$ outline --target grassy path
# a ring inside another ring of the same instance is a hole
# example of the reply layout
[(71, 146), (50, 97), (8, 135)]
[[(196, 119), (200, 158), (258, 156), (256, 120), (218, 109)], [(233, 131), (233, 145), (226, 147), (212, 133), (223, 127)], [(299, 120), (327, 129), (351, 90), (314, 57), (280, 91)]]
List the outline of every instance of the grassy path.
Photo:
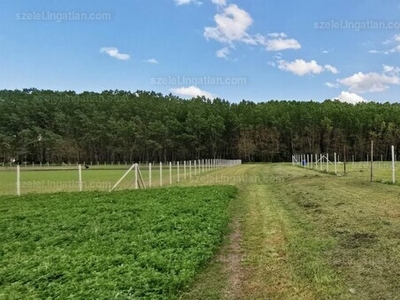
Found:
[(212, 263), (205, 269), (196, 282), (182, 298), (187, 299), (400, 299), (400, 191), (398, 187), (375, 183), (371, 184), (356, 178), (337, 177), (286, 165), (244, 165), (231, 169), (219, 170), (188, 184), (215, 184), (226, 183), (238, 185), (240, 195), (231, 205), (232, 224), (223, 247)]

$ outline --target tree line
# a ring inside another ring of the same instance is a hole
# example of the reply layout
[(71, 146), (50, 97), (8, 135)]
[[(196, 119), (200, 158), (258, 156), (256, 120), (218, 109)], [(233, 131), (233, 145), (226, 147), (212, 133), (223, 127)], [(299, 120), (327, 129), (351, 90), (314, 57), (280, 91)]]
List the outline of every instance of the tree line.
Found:
[(400, 146), (400, 104), (368, 102), (354, 105), (330, 100), (319, 102), (279, 101), (275, 100), (257, 103), (244, 100), (239, 103), (233, 103), (217, 98), (212, 100), (201, 97), (185, 100), (171, 94), (165, 95), (151, 91), (123, 91), (83, 92), (24, 89), (20, 90), (0, 90), (0, 161), (8, 161), (13, 158), (21, 161), (50, 163), (71, 162), (165, 161), (188, 160), (204, 158), (240, 158), (246, 161), (290, 161), (293, 154), (304, 153), (333, 153), (354, 155), (356, 159), (365, 159), (370, 150), (370, 141), (374, 140), (375, 154), (390, 159), (390, 145)]

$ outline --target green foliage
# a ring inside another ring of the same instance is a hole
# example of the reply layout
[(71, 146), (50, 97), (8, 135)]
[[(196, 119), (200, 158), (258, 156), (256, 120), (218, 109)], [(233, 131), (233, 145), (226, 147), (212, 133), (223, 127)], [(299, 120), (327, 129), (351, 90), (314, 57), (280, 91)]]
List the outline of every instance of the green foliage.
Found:
[(208, 157), (229, 158), (233, 157), (251, 161), (288, 161), (295, 153), (337, 153), (343, 157), (343, 150), (359, 159), (364, 158), (368, 155), (370, 138), (375, 140), (375, 150), (387, 160), (390, 156), (390, 145), (400, 148), (400, 105), (396, 103), (362, 103), (354, 105), (328, 100), (321, 102), (272, 101), (257, 103), (243, 100), (239, 103), (230, 103), (221, 99), (208, 100), (202, 97), (185, 100), (175, 96), (143, 91), (132, 92), (118, 91), (105, 91), (101, 93), (85, 92), (79, 94), (69, 91), (62, 92), (45, 90), (26, 89), (13, 91), (5, 90), (0, 91), (0, 161), (15, 158), (22, 160), (47, 162), (148, 161), (164, 161), (185, 160)]
[(193, 278), (196, 272), (209, 260), (220, 243), (228, 221), (227, 208), (231, 198), (237, 193), (234, 187), (204, 187), (157, 189), (132, 192), (100, 193), (65, 193), (41, 195), (30, 195), (19, 198), (5, 197), (0, 198), (0, 212), (2, 216), (0, 223), (0, 295), (8, 299), (34, 298), (39, 299), (173, 299), (177, 297), (178, 291), (186, 286)]

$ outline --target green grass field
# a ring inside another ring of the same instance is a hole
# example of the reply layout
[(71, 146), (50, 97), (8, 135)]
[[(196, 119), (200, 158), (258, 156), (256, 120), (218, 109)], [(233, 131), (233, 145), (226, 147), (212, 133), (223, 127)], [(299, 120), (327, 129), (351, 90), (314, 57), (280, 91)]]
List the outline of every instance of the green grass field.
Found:
[[(338, 175), (285, 164), (250, 164), (210, 171), (179, 182), (175, 181), (176, 188), (197, 186), (224, 185), (236, 186), (237, 196), (230, 200), (224, 211), (230, 218), (229, 228), (224, 237), (222, 245), (205, 266), (192, 273), (194, 282), (187, 281), (171, 294), (180, 299), (316, 299), (400, 299), (400, 186), (380, 183), (390, 180), (391, 172), (389, 167), (375, 162), (374, 182), (370, 182), (369, 165), (362, 163), (348, 164), (346, 177), (338, 165)], [(83, 219), (93, 231), (100, 226), (104, 230), (101, 220), (91, 224), (88, 218), (79, 219), (74, 209), (68, 210), (68, 201), (57, 202), (57, 194), (43, 194), (18, 197), (1, 196), (2, 208), (17, 203), (8, 211), (1, 211), (2, 216), (17, 215), (26, 207), (30, 207), (28, 215), (13, 222), (12, 231), (19, 233), (18, 224), (29, 224), (29, 229), (40, 225), (38, 217), (42, 214), (55, 213), (45, 227), (55, 226), (65, 218), (73, 229)], [(107, 223), (107, 227), (122, 223), (108, 206), (104, 208), (102, 202), (106, 199), (114, 199), (112, 193), (74, 193), (67, 197), (79, 199), (91, 213), (104, 219), (115, 218), (115, 224)], [(31, 238), (26, 241), (26, 232), (12, 236), (12, 243), (17, 250), (20, 246), (37, 249), (45, 252), (47, 247), (54, 250), (52, 243), (42, 243)], [(8, 250), (0, 252), (7, 274), (15, 272), (23, 277), (16, 269), (9, 265), (27, 258), (17, 255), (10, 262)], [(87, 268), (79, 271), (84, 275), (109, 276), (106, 269), (96, 270), (96, 263), (91, 263)], [(71, 259), (80, 252), (78, 245), (73, 253), (58, 249), (60, 257)], [(185, 204), (193, 197), (186, 193), (187, 201), (180, 198), (175, 207), (177, 211), (185, 210)], [(98, 288), (115, 291), (115, 287), (104, 281), (98, 281)], [(151, 191), (156, 199), (171, 189), (158, 188)], [(202, 202), (202, 209), (213, 210), (212, 201)], [(149, 191), (116, 192), (115, 195), (132, 195)], [(43, 227), (42, 240), (55, 237)], [(124, 198), (127, 212), (131, 210), (127, 203), (135, 202), (135, 198)], [(3, 280), (0, 284), (0, 298), (9, 299), (5, 296)], [(99, 174), (118, 171), (121, 176), (124, 170), (97, 170)], [(58, 271), (68, 272), (70, 265), (60, 265)], [(134, 222), (139, 232), (147, 222)], [(111, 249), (119, 241), (115, 239), (104, 247)], [(35, 298), (32, 290), (26, 290), (24, 296)], [(75, 282), (75, 289), (85, 285), (86, 281)], [(40, 269), (44, 277), (54, 275), (44, 269)], [(219, 219), (214, 217), (209, 226), (217, 226)], [(141, 297), (130, 297), (123, 293), (120, 298), (131, 299), (141, 299)], [(32, 276), (24, 284), (37, 283)], [(100, 195), (99, 200), (84, 195)], [(91, 298), (86, 295), (74, 297), (78, 299)], [(145, 210), (148, 202), (144, 201), (140, 203)], [(163, 245), (155, 251), (163, 253)], [(114, 279), (123, 275), (112, 273)], [(5, 247), (2, 243), (5, 239), (1, 235), (0, 244)], [(154, 209), (149, 198), (149, 209)], [(54, 200), (60, 205), (51, 206)], [(46, 260), (48, 269), (52, 262)], [(125, 243), (129, 242), (130, 237), (125, 237)], [(84, 248), (89, 252), (97, 249)], [(195, 219), (187, 222), (197, 224)], [(52, 282), (48, 287), (43, 289), (52, 289)], [(177, 229), (172, 226), (171, 234)], [(4, 221), (5, 226), (12, 223)], [(335, 170), (330, 166), (329, 172)], [(208, 196), (213, 197), (212, 190)], [(159, 228), (156, 224), (153, 229)]]
[[(74, 192), (79, 190), (79, 184), (78, 180), (79, 176), (77, 166), (65, 167), (21, 167), (21, 194), (31, 193)], [(129, 168), (129, 166), (107, 165), (109, 166), (93, 166), (88, 169), (82, 169), (82, 185), (84, 191), (106, 191), (110, 190)], [(16, 167), (6, 168), (0, 167), (0, 194), (16, 194)], [(178, 182), (178, 170), (175, 165), (171, 171), (171, 178), (168, 164), (164, 165), (162, 171), (162, 185), (167, 186)], [(151, 177), (151, 186), (156, 187), (160, 186), (160, 169), (159, 165), (152, 166)], [(135, 187), (134, 182), (134, 171), (132, 171), (121, 183), (116, 189), (119, 190)], [(146, 186), (149, 186), (149, 169), (147, 164), (140, 166), (142, 176)], [(186, 179), (199, 173), (199, 169), (191, 168), (191, 171), (187, 165), (186, 170)], [(185, 180), (185, 174), (184, 167), (181, 165), (179, 169), (179, 180)]]
[[(32, 193), (74, 192), (79, 190), (78, 177), (78, 166), (58, 167), (43, 167), (21, 166), (21, 194)], [(82, 169), (82, 183), (84, 191), (109, 191), (127, 170), (129, 166), (115, 164), (116, 165), (98, 165), (91, 166), (88, 170)], [(16, 167), (0, 167), (0, 195), (9, 194), (16, 194)], [(353, 178), (358, 178), (366, 181), (370, 181), (370, 163), (364, 162), (347, 163), (347, 176)], [(391, 162), (374, 162), (373, 169), (373, 180), (377, 182), (388, 183), (392, 181)], [(162, 185), (167, 186), (178, 183), (178, 171), (175, 165), (172, 169), (171, 178), (168, 164), (163, 166), (162, 177)], [(200, 174), (199, 169), (194, 170), (194, 166), (189, 172), (189, 166), (186, 167), (186, 177), (182, 164), (179, 169), (179, 181), (185, 181)], [(160, 173), (159, 164), (152, 166), (151, 183), (152, 187), (156, 187), (160, 186)], [(121, 183), (116, 190), (121, 190), (129, 188), (134, 188), (134, 172), (132, 171)], [(148, 165), (141, 165), (140, 167), (144, 182), (148, 187), (150, 182)], [(326, 171), (326, 164), (316, 166), (314, 164), (311, 170)], [(337, 172), (339, 176), (343, 176), (344, 168), (343, 164), (337, 164)], [(397, 184), (400, 184), (400, 167), (396, 162), (396, 177), (398, 177)], [(329, 166), (329, 172), (334, 172), (334, 167), (331, 163)], [(202, 176), (202, 181), (207, 180), (207, 177)], [(304, 169), (311, 169), (310, 165)], [(213, 183), (211, 178), (209, 183)]]
[(0, 197), (0, 299), (175, 299), (179, 291), (192, 280), (195, 274), (212, 256), (220, 242), (228, 221), (227, 208), (231, 199), (235, 194), (235, 187), (218, 187), (199, 187), (158, 189), (109, 193), (93, 192), (31, 195), (19, 197)]
[[(346, 164), (346, 170), (347, 176), (354, 178), (358, 178), (363, 180), (370, 181), (371, 175), (371, 162), (351, 162)], [(392, 182), (392, 175), (391, 162), (383, 162), (377, 161), (373, 163), (373, 180), (377, 182), (381, 182), (385, 183)], [(326, 172), (326, 164), (324, 163), (321, 168), (321, 164), (317, 165), (309, 165), (304, 169), (309, 169)], [(344, 176), (344, 165), (345, 164), (341, 163), (336, 165), (337, 175)], [(397, 178), (398, 183), (400, 184), (400, 166), (396, 161), (395, 166), (395, 174)], [(329, 164), (328, 172), (333, 173), (335, 169), (333, 164)]]

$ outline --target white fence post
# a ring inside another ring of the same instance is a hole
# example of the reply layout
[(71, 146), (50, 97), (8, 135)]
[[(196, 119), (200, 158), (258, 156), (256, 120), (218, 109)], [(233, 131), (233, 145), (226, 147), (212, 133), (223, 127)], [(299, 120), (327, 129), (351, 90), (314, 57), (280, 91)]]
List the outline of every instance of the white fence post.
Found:
[(395, 154), (394, 147), (393, 144), (391, 148), (392, 156), (392, 183), (395, 184)]
[(149, 188), (151, 188), (152, 184), (152, 165), (153, 164), (149, 163)]
[(79, 177), (78, 175), (79, 181), (79, 190), (81, 193), (82, 189), (82, 167), (80, 163), (78, 166), (78, 171)]
[(17, 195), (20, 196), (20, 166), (21, 165), (17, 164), (17, 180), (16, 185), (17, 191)]
[(162, 171), (162, 162), (160, 162), (160, 186), (164, 185), (163, 184)]
[(135, 189), (136, 189), (140, 188), (138, 186), (138, 164), (136, 163), (134, 168), (135, 170), (134, 169), (135, 173)]
[(177, 165), (177, 182), (179, 183), (180, 172), (179, 165), (180, 167), (180, 163), (178, 160)]
[(172, 184), (172, 162), (169, 162), (169, 180), (171, 186)]
[(185, 159), (184, 164), (184, 179), (185, 181), (187, 177), (186, 168), (186, 164), (187, 164)]

